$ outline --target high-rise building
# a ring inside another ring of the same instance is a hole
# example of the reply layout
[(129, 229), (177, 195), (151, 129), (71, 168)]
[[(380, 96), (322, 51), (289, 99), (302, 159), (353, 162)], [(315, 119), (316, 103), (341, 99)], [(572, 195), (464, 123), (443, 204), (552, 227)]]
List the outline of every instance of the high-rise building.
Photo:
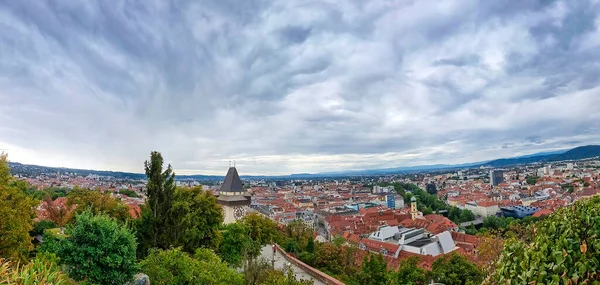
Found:
[(504, 182), (503, 171), (501, 170), (491, 170), (490, 173), (490, 185), (495, 186), (499, 185), (499, 184)]
[(395, 201), (395, 196), (394, 194), (390, 194), (385, 196), (386, 204), (387, 207), (393, 209), (395, 209), (396, 204)]

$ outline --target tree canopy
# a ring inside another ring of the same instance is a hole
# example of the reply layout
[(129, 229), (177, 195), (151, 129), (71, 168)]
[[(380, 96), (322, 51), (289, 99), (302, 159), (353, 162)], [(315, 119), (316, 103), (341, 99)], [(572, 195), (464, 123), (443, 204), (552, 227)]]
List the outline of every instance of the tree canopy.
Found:
[(68, 209), (75, 208), (75, 213), (81, 213), (85, 211), (89, 211), (93, 214), (104, 214), (114, 218), (122, 222), (128, 221), (131, 217), (129, 212), (129, 208), (121, 201), (106, 194), (104, 194), (94, 190), (76, 188), (67, 195), (67, 201), (66, 205)]
[(436, 260), (432, 265), (431, 276), (434, 281), (449, 285), (476, 285), (481, 284), (485, 276), (482, 270), (480, 269), (474, 264), (468, 261), (464, 256), (453, 253)]
[(58, 255), (62, 263), (66, 264), (69, 276), (78, 281), (87, 280), (95, 284), (122, 284), (130, 281), (136, 271), (136, 240), (134, 235), (129, 229), (112, 218), (103, 214), (93, 215), (90, 211), (86, 211), (76, 217), (75, 223), (66, 230), (67, 237), (58, 244)]
[(387, 264), (382, 255), (378, 254), (369, 253), (364, 259), (361, 266), (361, 270), (358, 275), (360, 284), (369, 285), (383, 285), (388, 284), (387, 271)]
[(222, 258), (231, 265), (235, 267), (241, 266), (244, 259), (257, 257), (260, 252), (261, 245), (258, 241), (253, 239), (250, 235), (250, 229), (245, 224), (238, 222), (223, 226), (222, 234), (223, 236), (223, 241), (219, 249), (219, 253)]
[(150, 156), (150, 160), (144, 163), (146, 176), (148, 180), (146, 188), (147, 202), (141, 208), (141, 215), (136, 221), (139, 243), (139, 256), (145, 256), (147, 251), (151, 248), (157, 248), (166, 249), (171, 247), (172, 243), (169, 231), (171, 230), (174, 222), (169, 216), (171, 211), (176, 188), (174, 180), (175, 175), (170, 164), (163, 172), (163, 158), (160, 152), (153, 151)]
[(217, 249), (222, 239), (219, 229), (223, 221), (223, 213), (220, 207), (216, 202), (216, 198), (208, 191), (204, 191), (201, 186), (191, 188), (176, 188), (169, 217), (172, 222), (171, 228), (164, 234), (170, 238), (171, 245), (175, 247), (182, 247), (183, 250), (189, 253), (194, 253), (196, 249), (202, 247), (206, 248)]
[(31, 240), (29, 233), (33, 228), (33, 219), (35, 216), (35, 208), (38, 204), (38, 202), (13, 185), (13, 179), (8, 164), (7, 155), (3, 153), (0, 156), (0, 257), (8, 257), (14, 260), (23, 261), (27, 258), (29, 251), (32, 247)]
[(152, 284), (167, 285), (192, 284), (236, 285), (243, 284), (243, 276), (229, 267), (213, 252), (207, 249), (199, 249), (193, 257), (177, 248), (168, 250), (151, 249), (148, 255), (140, 264), (141, 270), (149, 275)]

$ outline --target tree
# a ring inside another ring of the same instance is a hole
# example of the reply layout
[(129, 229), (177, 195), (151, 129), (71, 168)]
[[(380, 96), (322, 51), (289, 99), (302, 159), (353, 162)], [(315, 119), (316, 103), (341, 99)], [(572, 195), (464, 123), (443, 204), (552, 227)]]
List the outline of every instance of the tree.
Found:
[(227, 266), (222, 260), (211, 251), (207, 249), (199, 249), (195, 258), (177, 248), (168, 250), (162, 250), (154, 248), (150, 250), (148, 255), (144, 260), (140, 262), (140, 269), (150, 277), (152, 284), (167, 285), (190, 284), (199, 284), (232, 285), (243, 284), (243, 276)]
[(397, 285), (424, 285), (428, 283), (427, 277), (428, 273), (425, 269), (423, 269), (418, 266), (419, 261), (419, 257), (413, 256), (401, 262), (396, 272), (391, 273), (391, 277), (390, 280), (392, 284)]
[(596, 196), (590, 199), (577, 201), (573, 205), (560, 209), (543, 220), (530, 226), (534, 234), (530, 240), (525, 241), (515, 238), (507, 239), (501, 256), (496, 276), (496, 280), (503, 284), (596, 284), (600, 279), (598, 272), (600, 268), (598, 257), (600, 253), (600, 243), (597, 237), (600, 227), (600, 220), (598, 216), (600, 209), (600, 197)]
[(163, 157), (159, 152), (153, 151), (150, 156), (150, 161), (145, 161), (145, 172), (148, 180), (146, 192), (147, 198), (146, 204), (141, 207), (141, 215), (136, 221), (139, 243), (139, 256), (144, 256), (149, 248), (157, 248), (166, 249), (171, 247), (172, 240), (170, 238), (169, 231), (171, 230), (173, 223), (169, 216), (172, 207), (175, 190), (174, 174), (171, 165), (168, 165), (167, 169), (163, 171)]
[(474, 264), (468, 261), (464, 256), (453, 253), (438, 259), (433, 262), (431, 274), (433, 280), (448, 285), (452, 285), (479, 284), (483, 281), (484, 275), (483, 271)]
[(170, 244), (175, 247), (181, 247), (185, 252), (194, 253), (197, 248), (201, 247), (217, 249), (222, 238), (219, 229), (223, 221), (223, 213), (214, 196), (208, 191), (203, 191), (201, 186), (191, 188), (177, 188), (173, 200), (172, 209), (168, 214), (169, 218), (172, 222), (172, 226), (164, 235), (170, 240)]
[(43, 234), (45, 230), (55, 228), (59, 227), (58, 226), (58, 225), (52, 221), (48, 220), (39, 220), (41, 221), (35, 223), (34, 226), (33, 230), (29, 233), (33, 236), (37, 235), (41, 235)]
[(462, 209), (464, 210), (459, 209), (460, 213), (459, 223), (460, 222), (466, 222), (475, 220), (475, 214), (471, 211), (467, 209)]
[(315, 283), (311, 280), (297, 279), (296, 278), (292, 269), (289, 269), (285, 272), (278, 270), (270, 270), (267, 276), (264, 281), (259, 284), (276, 285), (311, 285)]
[(303, 221), (299, 220), (295, 220), (288, 224), (285, 228), (285, 235), (296, 242), (301, 249), (305, 248), (309, 240), (314, 238), (313, 235), (313, 230), (306, 225)]
[(235, 267), (241, 266), (244, 259), (256, 257), (260, 252), (260, 244), (251, 238), (249, 228), (242, 223), (236, 222), (224, 226), (222, 231), (223, 241), (219, 249), (219, 254), (226, 262)]
[(435, 195), (437, 194), (437, 188), (435, 184), (433, 183), (428, 183), (426, 186), (426, 192), (430, 194)]
[(388, 283), (387, 270), (387, 264), (383, 258), (383, 255), (379, 254), (375, 255), (376, 254), (369, 253), (364, 259), (361, 266), (361, 270), (358, 278), (361, 284), (370, 285), (384, 285)]
[(189, 284), (195, 284), (196, 278), (199, 274), (200, 268), (196, 261), (186, 253), (177, 248), (169, 250), (162, 250), (155, 248), (150, 250), (149, 251), (147, 257), (139, 264), (141, 271), (148, 275), (153, 285), (154, 284), (164, 285)]
[(119, 189), (119, 194), (134, 198), (138, 198), (138, 195), (135, 191), (127, 189), (121, 189), (120, 191)]
[(52, 221), (55, 225), (59, 227), (63, 227), (71, 218), (73, 212), (73, 208), (66, 205), (62, 206), (60, 205), (56, 205), (50, 196), (46, 196), (42, 203), (42, 207), (46, 212), (48, 220)]
[(526, 183), (529, 185), (535, 185), (537, 182), (537, 177), (533, 176), (527, 176), (526, 179)]
[(504, 242), (496, 236), (489, 234), (479, 236), (479, 244), (477, 247), (477, 255), (483, 270), (486, 276), (491, 276), (495, 271), (496, 264), (499, 259), (503, 249)]
[(59, 244), (58, 255), (63, 263), (67, 265), (69, 276), (77, 281), (85, 280), (97, 284), (121, 284), (131, 281), (136, 270), (136, 242), (134, 234), (125, 226), (119, 223), (114, 219), (103, 214), (94, 216), (89, 210), (76, 216), (74, 225), (67, 228), (66, 233), (67, 237)]
[(199, 248), (196, 252), (194, 256), (199, 262), (203, 272), (200, 276), (200, 284), (224, 284), (228, 285), (243, 284), (243, 276), (228, 266), (228, 264), (221, 259), (214, 251), (204, 248)]
[(271, 271), (275, 271), (275, 270), (269, 261), (263, 258), (257, 258), (255, 259), (248, 259), (244, 261), (243, 266), (243, 272), (245, 281), (245, 285), (258, 285), (267, 283), (267, 281), (272, 280), (276, 280), (271, 277), (277, 273)]
[(106, 194), (100, 193), (99, 191), (76, 188), (67, 195), (66, 211), (69, 211), (74, 208), (75, 213), (79, 214), (85, 211), (91, 211), (91, 213), (95, 215), (104, 214), (114, 218), (122, 222), (128, 221), (131, 217), (128, 206), (121, 201)]
[(281, 238), (277, 230), (277, 224), (272, 220), (262, 215), (255, 213), (250, 213), (244, 217), (241, 221), (244, 224), (249, 228), (250, 234), (253, 240), (258, 241), (261, 245), (265, 245), (281, 239)]
[(35, 208), (39, 203), (12, 184), (13, 180), (8, 164), (7, 155), (3, 153), (0, 156), (0, 256), (9, 258), (16, 261), (25, 261), (32, 247), (31, 240), (29, 233), (33, 228), (33, 219), (35, 216)]

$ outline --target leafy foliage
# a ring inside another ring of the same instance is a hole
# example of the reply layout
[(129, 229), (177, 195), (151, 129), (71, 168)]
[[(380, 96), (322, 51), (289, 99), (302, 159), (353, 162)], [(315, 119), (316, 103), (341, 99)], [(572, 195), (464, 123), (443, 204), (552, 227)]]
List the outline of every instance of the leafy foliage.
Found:
[(256, 241), (263, 245), (269, 244), (280, 240), (281, 236), (277, 229), (277, 224), (270, 219), (262, 215), (255, 213), (251, 213), (243, 217), (241, 223), (245, 224), (249, 229), (251, 238)]
[(169, 250), (151, 249), (147, 257), (140, 263), (140, 267), (150, 278), (152, 284), (167, 285), (190, 284), (225, 284), (230, 285), (243, 284), (243, 276), (227, 266), (222, 260), (211, 251), (207, 249), (200, 249), (196, 254), (196, 258), (192, 257), (178, 248)]
[(390, 274), (390, 283), (397, 285), (424, 285), (428, 283), (427, 277), (429, 273), (424, 269), (418, 266), (419, 261), (419, 257), (411, 257), (407, 259), (402, 261), (397, 271)]
[(364, 259), (361, 266), (361, 270), (358, 275), (358, 279), (360, 284), (369, 285), (383, 285), (387, 284), (387, 264), (383, 258), (381, 254), (374, 255), (376, 254), (369, 253)]
[(38, 202), (13, 185), (13, 179), (8, 166), (7, 155), (2, 153), (0, 156), (0, 256), (19, 261), (25, 261), (29, 251), (32, 247), (31, 240), (29, 233), (33, 228), (33, 218), (36, 216), (34, 210)]
[(85, 280), (97, 284), (122, 284), (131, 280), (136, 270), (135, 258), (136, 242), (134, 235), (126, 227), (115, 220), (103, 214), (94, 216), (90, 211), (86, 211), (76, 217), (75, 224), (66, 230), (67, 238), (59, 243), (58, 255), (63, 263), (67, 265), (69, 276), (78, 281)]
[(46, 196), (42, 203), (42, 208), (46, 211), (48, 219), (53, 222), (56, 226), (61, 227), (65, 225), (71, 218), (73, 211), (72, 211), (74, 207), (66, 206), (62, 207), (58, 205), (56, 205), (50, 196)]
[(343, 281), (348, 281), (354, 278), (359, 270), (357, 262), (357, 254), (358, 248), (349, 246), (337, 245), (330, 243), (317, 243), (315, 256), (319, 258), (315, 258), (313, 266), (324, 272), (325, 272)]
[(291, 269), (286, 272), (274, 269), (270, 262), (262, 258), (260, 259), (249, 259), (244, 262), (243, 271), (244, 273), (245, 285), (259, 285), (263, 284), (276, 285), (312, 285), (314, 281), (304, 280), (297, 280), (294, 275), (293, 271)]
[(35, 223), (34, 226), (33, 230), (31, 231), (31, 235), (35, 236), (36, 235), (41, 235), (43, 234), (45, 230), (55, 228), (59, 227), (58, 226), (57, 224), (50, 220), (39, 220), (41, 221)]
[(37, 258), (23, 266), (11, 266), (11, 264), (5, 260), (0, 259), (0, 285), (4, 284), (11, 285), (63, 285), (74, 284), (74, 282), (64, 273), (59, 269), (58, 265), (47, 259), (43, 258)]
[(174, 222), (169, 216), (173, 203), (175, 192), (174, 174), (171, 165), (168, 165), (167, 169), (163, 171), (163, 157), (159, 152), (153, 151), (150, 156), (150, 161), (145, 161), (145, 172), (148, 180), (146, 193), (147, 197), (147, 203), (141, 207), (141, 215), (136, 221), (139, 243), (139, 250), (138, 255), (142, 257), (146, 255), (147, 251), (151, 248), (157, 248), (166, 249), (171, 247), (172, 243), (170, 232), (172, 229)]
[(507, 242), (499, 262), (496, 278), (501, 284), (559, 284), (597, 284), (600, 280), (600, 263), (599, 259), (600, 253), (600, 240), (598, 236), (600, 229), (600, 197), (596, 196), (590, 199), (576, 202), (571, 206), (560, 209), (541, 222), (531, 227), (535, 234), (530, 242), (525, 242), (515, 239), (509, 239)]
[(481, 284), (485, 276), (482, 270), (480, 269), (474, 264), (468, 261), (464, 256), (453, 253), (438, 259), (432, 264), (431, 276), (434, 281), (449, 285)]
[(216, 198), (208, 191), (203, 191), (201, 186), (191, 188), (177, 188), (174, 197), (171, 211), (169, 213), (169, 219), (173, 222), (165, 236), (169, 238), (171, 245), (175, 247), (182, 247), (183, 250), (189, 253), (193, 253), (197, 248), (202, 247), (216, 249), (220, 243), (222, 238), (219, 229), (223, 221), (223, 212), (216, 202)]
[(121, 189), (120, 191), (119, 189), (119, 194), (134, 198), (137, 198), (138, 196), (138, 194), (133, 190), (125, 189)]
[(224, 226), (222, 231), (223, 241), (219, 249), (219, 255), (228, 263), (233, 266), (238, 267), (242, 265), (242, 261), (246, 258), (252, 258), (257, 256), (260, 252), (260, 243), (257, 241), (252, 239), (250, 235), (250, 229), (243, 223), (236, 222)]
[(529, 185), (535, 185), (537, 182), (537, 177), (533, 176), (527, 176), (526, 179), (526, 183)]
[(106, 194), (100, 193), (99, 191), (76, 188), (67, 195), (67, 201), (66, 205), (67, 209), (75, 208), (75, 213), (79, 214), (90, 210), (93, 215), (104, 214), (114, 218), (122, 222), (128, 221), (131, 217), (129, 212), (129, 208), (121, 201)]
[(429, 183), (426, 185), (426, 189), (427, 193), (434, 195), (438, 194), (437, 193), (437, 188), (435, 184), (433, 183)]

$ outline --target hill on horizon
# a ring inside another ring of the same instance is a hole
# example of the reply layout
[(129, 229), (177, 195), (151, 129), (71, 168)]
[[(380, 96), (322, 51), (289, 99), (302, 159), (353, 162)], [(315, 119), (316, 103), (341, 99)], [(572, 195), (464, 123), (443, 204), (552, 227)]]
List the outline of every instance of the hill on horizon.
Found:
[[(515, 165), (561, 161), (586, 159), (600, 156), (600, 145), (590, 145), (577, 147), (569, 150), (539, 153), (510, 158), (505, 158), (493, 160), (485, 162), (478, 162), (452, 165), (450, 164), (442, 164), (379, 169), (313, 173), (315, 174), (307, 173), (267, 176), (269, 175), (258, 175), (256, 176), (244, 175), (240, 177), (245, 178), (301, 179), (335, 177), (385, 175), (418, 172), (481, 167), (505, 167)], [(23, 164), (15, 162), (8, 162), (14, 174), (34, 174), (64, 172), (74, 173), (83, 176), (91, 175), (108, 176), (123, 179), (133, 179), (140, 180), (146, 178), (145, 174), (102, 170), (91, 170), (55, 167), (51, 167)], [(205, 175), (198, 174), (194, 175), (177, 175), (175, 179), (180, 180), (192, 179), (199, 180), (221, 180), (225, 176), (213, 175)]]
[(515, 165), (535, 163), (542, 163), (562, 161), (586, 159), (600, 156), (600, 145), (589, 145), (587, 146), (583, 146), (577, 147), (562, 153), (542, 155), (538, 156), (526, 156), (514, 158), (508, 158), (493, 160), (482, 164), (482, 166), (498, 167), (502, 167)]

